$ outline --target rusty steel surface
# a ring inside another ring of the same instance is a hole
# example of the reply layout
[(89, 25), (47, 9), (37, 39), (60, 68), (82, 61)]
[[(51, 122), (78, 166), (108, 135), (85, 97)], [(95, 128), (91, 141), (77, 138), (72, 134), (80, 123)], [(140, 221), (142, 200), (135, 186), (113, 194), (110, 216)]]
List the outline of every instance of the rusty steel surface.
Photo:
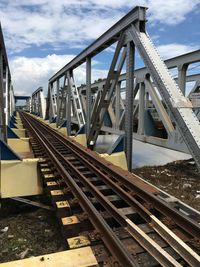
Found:
[[(158, 190), (142, 181), (136, 176), (115, 166), (101, 158), (94, 152), (63, 136), (48, 126), (29, 115), (21, 113), (22, 120), (28, 130), (31, 137), (35, 141), (36, 150), (40, 156), (49, 159), (52, 171), (59, 177), (58, 182), (61, 189), (64, 185), (64, 194), (68, 195), (71, 194), (75, 196), (71, 202), (72, 205), (80, 205), (83, 211), (83, 215), (79, 215), (79, 219), (91, 222), (100, 239), (119, 264), (121, 266), (155, 266), (152, 260), (152, 265), (141, 265), (138, 259), (142, 256), (141, 252), (146, 253), (156, 262), (164, 266), (183, 266), (179, 263), (186, 262), (192, 266), (199, 266), (200, 263), (198, 254), (186, 244), (189, 240), (193, 240), (194, 248), (197, 249), (200, 236), (200, 227), (197, 221), (191, 219), (165, 202), (157, 196)], [(142, 229), (151, 228), (150, 235)], [(131, 245), (132, 243), (137, 242), (140, 248), (136, 249), (136, 245)], [(116, 229), (121, 230), (123, 234), (116, 234)], [(94, 230), (86, 231), (89, 237)], [(156, 241), (150, 236), (156, 234)], [(124, 234), (129, 239), (124, 240)], [(70, 227), (72, 233), (75, 229)], [(137, 257), (132, 257), (135, 252)], [(140, 251), (138, 254), (134, 251)]]

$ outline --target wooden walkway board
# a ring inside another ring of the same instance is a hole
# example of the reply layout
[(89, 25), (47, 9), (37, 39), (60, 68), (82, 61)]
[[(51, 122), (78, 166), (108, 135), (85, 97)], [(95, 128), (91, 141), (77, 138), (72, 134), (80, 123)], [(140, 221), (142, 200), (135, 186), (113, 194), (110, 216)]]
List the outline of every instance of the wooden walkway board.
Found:
[(0, 264), (0, 267), (93, 267), (98, 266), (98, 264), (94, 255), (90, 247), (84, 247), (82, 248), (81, 248), (50, 254), (34, 257), (21, 260), (14, 261)]

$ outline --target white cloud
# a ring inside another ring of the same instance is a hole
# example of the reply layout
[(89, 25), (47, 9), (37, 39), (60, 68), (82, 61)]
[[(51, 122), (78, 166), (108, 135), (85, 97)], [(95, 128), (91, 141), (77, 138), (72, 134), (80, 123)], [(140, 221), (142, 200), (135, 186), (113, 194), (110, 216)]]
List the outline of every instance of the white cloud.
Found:
[(13, 85), (15, 90), (16, 94), (30, 94), (40, 86), (47, 88), (48, 83), (48, 79), (59, 69), (68, 62), (75, 56), (73, 55), (58, 55), (52, 54), (54, 55), (49, 55), (43, 58), (37, 58), (18, 57), (14, 58), (10, 61), (10, 65)]
[[(48, 82), (49, 78), (54, 74), (72, 59), (75, 55), (57, 55), (53, 54), (42, 58), (37, 58), (17, 57), (11, 60), (10, 63), (13, 84), (16, 95), (31, 95), (33, 91), (35, 91), (41, 85), (47, 92)], [(74, 70), (74, 76), (76, 80), (77, 85), (80, 85), (81, 83), (85, 83), (86, 77), (85, 70), (85, 66), (84, 64)], [(99, 69), (95, 67), (99, 63), (96, 61), (91, 62), (93, 66), (92, 75), (92, 80), (106, 77), (107, 71)]]
[[(17, 1), (9, 1), (5, 4), (0, 2), (0, 15), (5, 34), (6, 44), (7, 48), (14, 52), (19, 52), (26, 48), (30, 47), (33, 45), (39, 46), (48, 44), (57, 48), (64, 43), (66, 47), (77, 47), (84, 46), (86, 41), (91, 40), (96, 38), (108, 28), (124, 14), (118, 10), (113, 10), (108, 15), (108, 11), (100, 12), (94, 8), (87, 12), (80, 8), (84, 2), (76, 1), (50, 1), (30, 1), (27, 5)], [(89, 8), (89, 1), (86, 1), (84, 8)], [(38, 3), (38, 6), (33, 6), (32, 3)]]
[[(86, 44), (96, 38), (109, 28), (132, 8), (137, 5), (148, 6), (148, 19), (152, 24), (159, 22), (163, 24), (173, 25), (182, 22), (186, 17), (189, 12), (197, 10), (197, 6), (200, 2), (199, 0), (136, 0), (72, 0), (64, 0), (60, 1), (54, 0), (0, 0), (0, 16), (5, 38), (7, 50), (10, 54), (14, 54), (9, 63), (12, 71), (12, 77), (15, 91), (19, 94), (29, 94), (40, 86), (47, 88), (48, 79), (75, 56), (71, 54), (67, 55), (58, 55), (53, 54), (42, 57), (29, 58), (21, 56), (19, 57), (14, 56), (18, 52), (22, 53), (25, 48), (37, 47), (43, 50), (44, 54), (47, 46), (53, 49), (54, 53), (60, 50), (60, 54), (67, 53), (62, 49), (73, 48), (81, 48), (86, 46)], [(157, 46), (163, 58), (169, 58), (198, 48), (194, 45), (187, 45), (174, 43)], [(84, 65), (76, 70), (77, 83), (85, 83), (85, 76)], [(93, 78), (96, 79), (106, 77), (106, 71), (95, 67), (93, 71)], [(107, 51), (113, 51), (113, 45)], [(154, 34), (154, 39), (159, 38)]]
[(174, 43), (168, 44), (160, 45), (156, 48), (163, 59), (166, 59), (178, 56), (195, 50), (199, 48), (198, 46), (194, 45), (188, 45)]
[(183, 21), (188, 13), (195, 10), (200, 3), (200, 1), (198, 0), (152, 0), (148, 0), (147, 3), (148, 3), (150, 8), (149, 9), (151, 14), (150, 19), (151, 23), (153, 20), (154, 22), (159, 21), (165, 24), (172, 25), (177, 24)]
[(96, 38), (111, 26), (133, 7), (137, 5), (149, 6), (148, 14), (148, 18), (151, 23), (159, 22), (170, 25), (179, 23), (184, 20), (187, 14), (192, 11), (197, 9), (197, 6), (200, 2), (199, 0), (153, 0), (155, 1), (147, 0), (95, 0), (64, 0), (60, 1), (54, 0), (31, 0), (27, 1), (23, 0), (0, 0), (0, 16), (3, 27), (5, 31), (6, 43), (8, 49), (13, 52), (18, 52), (33, 45), (39, 46), (48, 44), (57, 49), (64, 46), (69, 47), (85, 46), (85, 42), (90, 41)]

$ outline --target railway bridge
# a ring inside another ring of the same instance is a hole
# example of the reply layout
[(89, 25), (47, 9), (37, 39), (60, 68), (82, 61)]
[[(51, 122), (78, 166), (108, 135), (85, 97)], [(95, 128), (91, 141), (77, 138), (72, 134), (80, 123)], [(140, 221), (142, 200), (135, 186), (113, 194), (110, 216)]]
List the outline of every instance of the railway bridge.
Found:
[[(46, 98), (42, 86), (34, 90), (31, 96), (15, 96), (2, 32), (0, 28), (0, 135), (1, 161), (0, 194), (1, 198), (18, 198), (22, 201), (27, 201), (23, 197), (41, 194), (45, 188), (51, 198), (53, 208), (57, 215), (66, 249), (65, 251), (14, 262), (3, 263), (1, 267), (18, 266), (100, 266), (200, 266), (200, 213), (183, 202), (152, 185), (132, 172), (132, 145), (133, 139), (190, 154), (199, 170), (200, 168), (200, 74), (191, 72), (191, 65), (200, 62), (200, 50), (198, 50), (163, 61), (160, 57), (150, 37), (146, 31), (146, 7), (136, 7), (126, 15), (49, 79), (48, 84), (48, 92)], [(106, 79), (91, 83), (92, 58), (115, 43), (115, 50)], [(74, 71), (79, 65), (86, 63), (86, 83), (80, 87), (77, 86)], [(98, 153), (98, 139), (111, 136), (116, 138), (102, 153)], [(135, 69), (135, 54), (137, 50), (146, 67)], [(26, 99), (26, 104), (20, 108), (14, 105), (18, 99)], [(187, 85), (192, 82), (194, 86), (188, 94)], [(173, 69), (177, 69), (177, 75), (172, 76)], [(121, 73), (125, 66), (127, 72)]]

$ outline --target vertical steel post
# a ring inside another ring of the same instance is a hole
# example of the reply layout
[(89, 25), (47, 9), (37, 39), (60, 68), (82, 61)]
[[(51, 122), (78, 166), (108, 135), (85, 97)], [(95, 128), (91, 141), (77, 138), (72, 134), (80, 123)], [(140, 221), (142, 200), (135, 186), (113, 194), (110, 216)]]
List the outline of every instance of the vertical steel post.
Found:
[(36, 95), (33, 95), (33, 109), (35, 115), (36, 113)]
[(148, 109), (149, 107), (149, 92), (146, 92), (145, 95), (145, 109)]
[(31, 97), (31, 114), (33, 114), (34, 110), (34, 99), (32, 95)]
[(10, 118), (13, 114), (14, 109), (13, 106), (13, 91), (11, 81), (9, 87), (10, 87), (9, 94), (9, 106)]
[(42, 113), (41, 102), (41, 91), (39, 91), (38, 94), (38, 116), (40, 117)]
[(36, 95), (33, 96), (34, 100), (34, 113), (35, 115), (37, 110), (36, 109), (36, 104), (37, 98), (36, 100)]
[[(52, 90), (53, 88), (52, 92), (53, 91), (52, 97), (54, 98), (52, 98), (53, 102), (54, 110), (54, 119), (56, 117), (57, 113), (57, 96), (56, 98), (57, 92), (57, 85), (56, 83), (56, 88), (53, 86)], [(56, 89), (56, 94), (55, 92)]]
[(6, 66), (5, 79), (5, 87), (4, 85), (5, 91), (4, 95), (5, 99), (5, 120), (7, 126), (8, 124), (9, 116), (8, 101), (9, 94), (8, 87), (8, 82), (9, 84), (8, 77), (8, 66)]
[(92, 58), (88, 57), (86, 59), (86, 131), (87, 137), (88, 137), (90, 129), (91, 112), (91, 104), (92, 106), (91, 97), (91, 59)]
[(11, 106), (10, 102), (11, 104), (11, 101), (12, 87), (10, 79), (10, 77), (8, 77), (8, 119), (9, 117), (8, 121), (8, 123), (12, 115)]
[(35, 94), (34, 97), (34, 111), (36, 115), (37, 110), (36, 106), (37, 108), (37, 94)]
[(121, 115), (120, 112), (121, 111), (120, 104), (120, 99), (121, 95), (120, 97), (121, 82), (118, 82), (116, 86), (116, 93), (115, 104), (115, 108), (116, 122), (116, 126), (115, 124), (116, 129), (119, 129), (120, 115)]
[(60, 81), (58, 78), (56, 81), (56, 99), (57, 103), (56, 118), (56, 125), (58, 128), (59, 116), (60, 102)]
[(67, 91), (67, 109), (66, 107), (67, 115), (67, 131), (69, 137), (71, 134), (71, 93), (72, 83), (71, 78), (71, 74), (68, 70), (67, 75), (67, 80), (68, 84)]
[(39, 117), (43, 117), (44, 116), (40, 114), (42, 114), (42, 108), (41, 101), (42, 103), (41, 96), (41, 91), (39, 91), (38, 94), (38, 115)]
[(127, 160), (128, 170), (131, 171), (132, 169), (132, 151), (133, 131), (133, 100), (134, 94), (133, 90), (134, 86), (134, 71), (135, 51), (135, 46), (133, 42), (132, 41), (127, 43), (127, 47), (126, 68), (126, 97), (125, 118), (125, 148)]
[(184, 96), (185, 96), (186, 79), (186, 74), (188, 66), (189, 65), (184, 64), (183, 65), (179, 65), (178, 68), (178, 83), (179, 87), (181, 90)]
[(60, 85), (60, 81), (61, 80), (57, 79), (56, 84), (56, 107), (57, 105), (56, 114), (57, 116), (56, 121), (58, 121), (58, 116), (59, 106), (60, 98), (59, 100), (60, 91), (59, 93)]
[(138, 134), (143, 135), (144, 133), (144, 118), (145, 102), (145, 85), (142, 81), (142, 83), (140, 83), (139, 100), (139, 106), (138, 123)]
[(39, 95), (37, 92), (36, 94), (35, 101), (36, 99), (35, 103), (36, 115), (38, 115), (39, 111), (38, 107), (39, 103)]

